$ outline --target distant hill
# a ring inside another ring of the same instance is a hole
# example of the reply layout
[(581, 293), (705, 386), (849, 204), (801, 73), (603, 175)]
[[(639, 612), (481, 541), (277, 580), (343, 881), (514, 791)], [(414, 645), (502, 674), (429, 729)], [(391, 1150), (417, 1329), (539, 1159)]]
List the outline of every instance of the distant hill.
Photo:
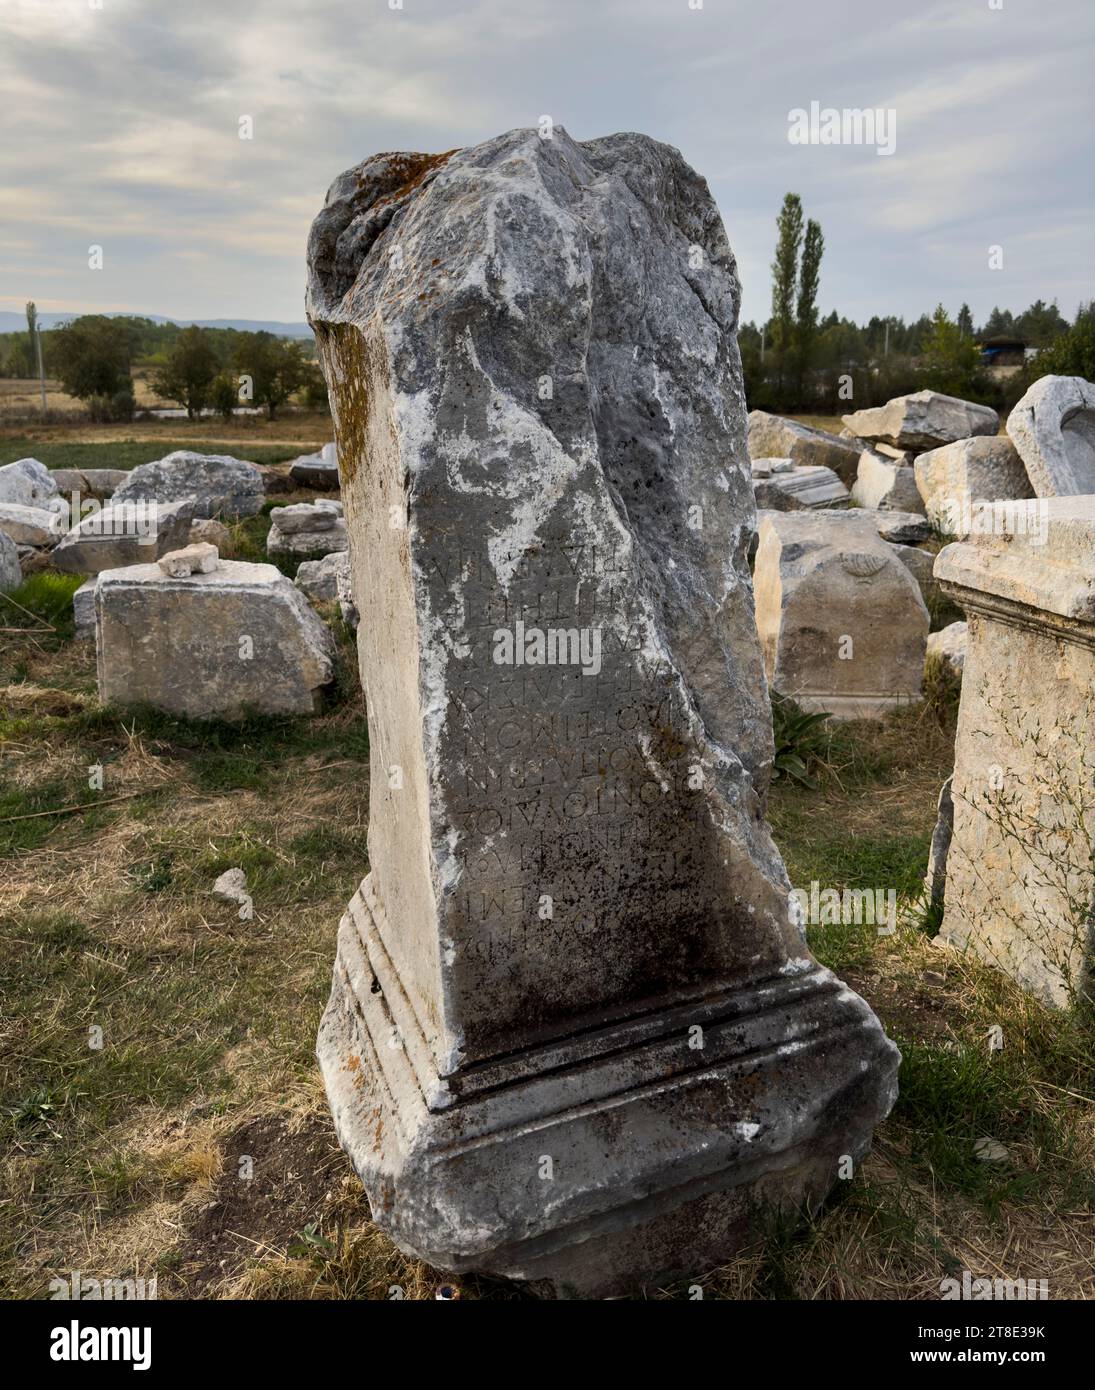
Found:
[[(194, 325), (205, 328), (235, 329), (239, 331), (267, 331), (278, 336), (311, 339), (313, 333), (306, 323), (239, 319), (228, 319), (196, 320), (152, 314), (112, 313), (106, 317), (144, 317), (157, 324), (173, 323), (181, 327)], [(26, 331), (26, 315), (9, 311), (0, 311), (0, 333)], [(75, 312), (54, 313), (40, 312), (38, 317), (44, 329), (49, 329), (81, 316)]]

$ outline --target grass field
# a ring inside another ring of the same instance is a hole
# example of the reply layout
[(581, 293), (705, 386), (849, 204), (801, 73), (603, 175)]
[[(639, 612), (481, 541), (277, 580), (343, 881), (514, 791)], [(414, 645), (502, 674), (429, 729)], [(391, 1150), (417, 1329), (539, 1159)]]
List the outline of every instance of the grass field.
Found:
[[(55, 1274), (158, 1279), (159, 1297), (388, 1298), (396, 1285), (410, 1298), (430, 1298), (442, 1275), (400, 1255), (371, 1224), (364, 1194), (335, 1140), (312, 1053), (328, 988), (338, 920), (367, 866), (368, 735), (350, 633), (329, 613), (339, 641), (339, 676), (325, 711), (312, 720), (251, 720), (237, 726), (192, 724), (149, 712), (115, 714), (97, 706), (93, 650), (73, 641), (67, 606), (72, 581), (36, 574), (0, 622), (0, 1127), (0, 1293), (40, 1298)], [(707, 1298), (939, 1298), (939, 1280), (967, 1268), (974, 1276), (1048, 1278), (1051, 1298), (1095, 1297), (1095, 1145), (1092, 1029), (1036, 1005), (1000, 974), (933, 942), (917, 903), (939, 787), (953, 764), (955, 693), (940, 683), (927, 703), (878, 723), (837, 726), (820, 738), (811, 788), (781, 779), (772, 788), (769, 819), (795, 885), (899, 888), (905, 909), (896, 934), (881, 938), (873, 926), (818, 928), (810, 939), (815, 952), (867, 998), (903, 1051), (900, 1098), (865, 1164), (809, 1225), (778, 1229), (705, 1282)], [(256, 910), (247, 923), (209, 893), (217, 874), (244, 867)], [(266, 515), (235, 529), (236, 554), (261, 557)], [(461, 1280), (466, 1298), (520, 1298), (500, 1282)], [(979, 1163), (973, 1145), (984, 1135), (1008, 1146), (1007, 1164)], [(1004, 1049), (989, 1050), (992, 1026), (1003, 1027)], [(686, 1298), (684, 1285), (656, 1296)]]

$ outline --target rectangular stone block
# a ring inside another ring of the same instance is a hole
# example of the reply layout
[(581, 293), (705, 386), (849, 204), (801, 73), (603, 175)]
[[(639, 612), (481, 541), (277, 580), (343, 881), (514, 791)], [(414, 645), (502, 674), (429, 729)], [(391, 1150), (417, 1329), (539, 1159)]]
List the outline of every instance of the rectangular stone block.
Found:
[(272, 565), (222, 561), (215, 571), (168, 578), (155, 563), (102, 571), (95, 586), (97, 671), (100, 700), (107, 705), (145, 704), (190, 718), (235, 718), (249, 710), (273, 714), (312, 714), (323, 686), (333, 677), (333, 638), (297, 588)]

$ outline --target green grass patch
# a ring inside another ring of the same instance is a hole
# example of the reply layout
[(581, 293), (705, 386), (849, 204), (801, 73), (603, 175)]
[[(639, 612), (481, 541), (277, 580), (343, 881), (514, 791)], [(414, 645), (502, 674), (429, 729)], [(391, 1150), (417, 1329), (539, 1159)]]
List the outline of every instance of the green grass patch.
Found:
[(34, 457), (51, 469), (115, 468), (128, 470), (141, 464), (157, 460), (176, 450), (183, 450), (236, 457), (255, 463), (272, 464), (286, 462), (318, 449), (324, 440), (313, 446), (303, 442), (299, 444), (263, 444), (244, 439), (231, 443), (197, 439), (149, 439), (97, 442), (42, 441), (25, 437), (0, 441), (0, 466), (25, 457)]
[[(109, 808), (95, 808), (94, 797), (84, 781), (68, 778), (51, 778), (26, 786), (0, 786), (0, 858), (35, 849), (45, 842), (62, 820), (90, 829), (101, 823), (97, 818)], [(64, 807), (86, 804), (88, 809), (82, 812), (61, 811)]]
[[(41, 643), (58, 645), (73, 638), (75, 630), (73, 607), (73, 596), (88, 576), (66, 574), (47, 569), (31, 575), (9, 594), (0, 594), (0, 626), (26, 628)], [(53, 628), (53, 632), (40, 631), (43, 623)]]

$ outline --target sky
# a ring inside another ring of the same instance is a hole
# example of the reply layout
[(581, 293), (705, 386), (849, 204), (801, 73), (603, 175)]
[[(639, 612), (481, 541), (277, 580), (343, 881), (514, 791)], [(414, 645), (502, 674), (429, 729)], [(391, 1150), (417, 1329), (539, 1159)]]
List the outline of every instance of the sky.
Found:
[[(381, 150), (442, 151), (550, 118), (578, 140), (633, 129), (675, 146), (709, 182), (740, 265), (744, 320), (768, 317), (776, 216), (786, 191), (796, 191), (826, 237), (818, 305), (861, 321), (875, 314), (914, 318), (942, 303), (954, 314), (965, 301), (981, 323), (995, 304), (1018, 312), (1036, 299), (1056, 300), (1066, 316), (1095, 295), (1094, 0), (401, 0), (46, 0), (0, 0), (0, 86), (6, 97), (0, 156), (0, 309), (20, 312), (29, 298), (43, 311), (142, 312), (189, 318), (303, 319), (306, 233), (336, 175)], [(791, 143), (789, 134), (813, 101), (822, 109), (879, 110), (895, 145)], [(91, 246), (102, 246), (102, 269), (88, 267)], [(240, 139), (242, 117), (252, 121), (253, 139)]]

